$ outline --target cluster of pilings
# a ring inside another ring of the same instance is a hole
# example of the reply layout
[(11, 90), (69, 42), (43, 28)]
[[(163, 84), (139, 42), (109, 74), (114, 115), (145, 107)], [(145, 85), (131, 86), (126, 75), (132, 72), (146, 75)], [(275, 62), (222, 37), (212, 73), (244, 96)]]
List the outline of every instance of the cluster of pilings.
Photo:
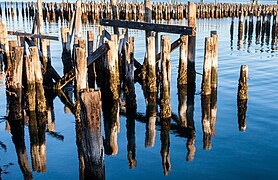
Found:
[[(237, 32), (237, 49), (239, 50), (245, 48), (246, 46), (249, 51), (249, 47), (253, 44), (251, 43), (260, 44), (261, 46), (266, 45), (271, 45), (271, 49), (277, 49), (278, 37), (278, 17), (277, 15), (271, 16), (271, 14), (262, 13), (264, 14), (259, 14), (255, 17), (252, 13), (248, 17), (244, 17), (242, 14), (238, 19), (238, 28), (236, 31), (234, 27), (234, 26), (236, 19), (232, 18), (231, 22), (230, 31), (230, 35), (231, 47), (233, 50), (233, 44), (235, 31)], [(254, 42), (253, 37), (255, 37), (255, 41)]]
[[(114, 9), (110, 2), (104, 2), (100, 3), (92, 2), (85, 2), (81, 4), (82, 12), (82, 21), (85, 22), (99, 21), (101, 19), (113, 19), (114, 14), (117, 14), (117, 19), (140, 21), (144, 20), (145, 14), (144, 3), (137, 3), (131, 2), (121, 3), (117, 3)], [(246, 16), (250, 15), (259, 16), (264, 14), (277, 16), (277, 4), (268, 4), (268, 5), (253, 3), (246, 4), (212, 3), (197, 3), (196, 18), (215, 18), (238, 17), (242, 14)], [(188, 17), (188, 3), (182, 3), (178, 4), (172, 3), (160, 3), (152, 3), (150, 7), (153, 20), (180, 20)], [(73, 15), (76, 8), (75, 3), (61, 2), (62, 3), (52, 2), (47, 3), (43, 3), (43, 17), (49, 21), (58, 21), (58, 19), (65, 20), (70, 20)], [(22, 17), (34, 18), (37, 10), (37, 6), (35, 2), (5, 2), (4, 7), (0, 7), (0, 16), (5, 13), (6, 17), (22, 14)]]
[[(17, 41), (8, 41), (8, 35), (5, 23), (0, 22), (0, 56), (1, 68), (3, 60), (6, 77), (7, 101), (7, 117), (16, 148), (21, 169), (26, 178), (32, 178), (24, 141), (24, 122), (29, 125), (33, 169), (39, 172), (46, 172), (45, 137), (46, 130), (56, 137), (62, 137), (55, 133), (54, 126), (53, 100), (57, 95), (65, 105), (67, 111), (71, 111), (76, 116), (76, 141), (78, 152), (80, 178), (105, 179), (104, 154), (115, 156), (118, 152), (117, 136), (120, 130), (120, 112), (127, 116), (127, 138), (128, 142), (127, 151), (128, 164), (130, 168), (136, 167), (135, 119), (142, 120), (146, 125), (146, 134), (145, 147), (154, 147), (157, 123), (161, 126), (161, 152), (163, 171), (166, 176), (171, 168), (170, 157), (170, 130), (174, 130), (186, 137), (188, 153), (186, 159), (189, 161), (194, 159), (195, 151), (194, 103), (195, 87), (196, 12), (196, 4), (188, 3), (188, 27), (150, 24), (152, 18), (151, 3), (147, 0), (144, 6), (146, 23), (120, 21), (114, 20), (114, 35), (108, 33), (103, 26), (99, 27), (96, 45), (94, 48), (94, 31), (87, 31), (87, 41), (82, 38), (81, 30), (82, 5), (80, 0), (76, 4), (69, 28), (62, 28), (61, 33), (63, 50), (62, 54), (63, 70), (64, 76), (60, 76), (51, 64), (51, 57), (49, 40), (57, 40), (55, 37), (44, 35), (42, 26), (43, 18), (43, 10), (41, 1), (39, 0), (38, 13), (33, 30), (39, 34), (31, 34), (24, 32), (8, 32), (12, 35), (17, 35)], [(211, 37), (206, 38), (202, 87), (202, 117), (204, 148), (211, 149), (211, 136), (215, 135), (217, 89), (218, 73), (218, 37), (216, 32), (211, 32)], [(169, 54), (179, 47), (179, 69), (177, 86), (179, 103), (178, 107), (179, 117), (172, 113), (170, 102), (171, 59)], [(128, 28), (145, 28), (146, 34), (146, 54), (142, 65), (134, 58), (134, 37), (129, 37)], [(142, 118), (138, 117), (135, 89), (135, 80), (141, 83), (146, 101), (146, 117)], [(238, 97), (239, 108), (247, 104), (247, 77), (246, 68), (242, 68)], [(160, 45), (158, 41), (158, 31), (179, 33), (180, 37), (172, 43), (166, 35), (160, 36)], [(246, 109), (239, 112), (239, 121), (240, 127), (245, 125)], [(105, 139), (102, 138), (101, 111), (103, 112)], [(113, 21), (102, 21), (103, 25), (110, 26)], [(69, 47), (74, 36), (73, 48)], [(118, 28), (124, 26), (121, 33)], [(177, 123), (170, 123), (173, 118)], [(112, 18), (117, 20), (117, 15)], [(117, 7), (113, 3), (111, 7)], [(160, 112), (157, 111), (160, 105)]]

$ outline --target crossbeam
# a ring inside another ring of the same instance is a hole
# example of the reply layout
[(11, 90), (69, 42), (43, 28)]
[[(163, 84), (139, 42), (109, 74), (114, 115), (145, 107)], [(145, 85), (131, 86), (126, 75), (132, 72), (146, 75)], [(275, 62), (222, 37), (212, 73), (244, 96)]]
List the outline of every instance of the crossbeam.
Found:
[[(99, 48), (94, 51), (92, 55), (87, 57), (87, 67), (88, 67), (97, 60), (101, 57), (105, 55), (109, 49), (108, 45), (106, 43), (102, 45)], [(68, 83), (74, 79), (75, 75), (75, 70), (73, 69), (67, 73), (57, 81), (56, 82), (53, 87), (55, 89), (61, 89), (68, 84)]]
[(192, 27), (184, 26), (173, 25), (157, 24), (141, 22), (137, 22), (120, 20), (115, 20), (101, 19), (100, 24), (105, 26), (109, 26), (125, 28), (142, 30), (149, 31), (161, 32), (177, 34), (184, 35), (192, 35)]
[(59, 41), (59, 38), (58, 37), (46, 35), (34, 34), (24, 32), (20, 32), (8, 31), (9, 36), (10, 35), (14, 35), (22, 37), (28, 37), (32, 38), (47, 39), (57, 41)]

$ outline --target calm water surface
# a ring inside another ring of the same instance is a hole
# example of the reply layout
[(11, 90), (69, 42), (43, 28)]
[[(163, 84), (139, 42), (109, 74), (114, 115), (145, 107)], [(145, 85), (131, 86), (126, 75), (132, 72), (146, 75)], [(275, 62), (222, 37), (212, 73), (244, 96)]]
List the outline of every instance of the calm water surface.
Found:
[[(170, 157), (171, 169), (168, 176), (164, 176), (161, 153), (161, 127), (156, 125), (155, 145), (150, 148), (145, 148), (146, 124), (139, 121), (135, 121), (135, 137), (137, 166), (131, 170), (128, 165), (127, 154), (127, 132), (125, 115), (120, 117), (120, 132), (118, 136), (118, 154), (114, 156), (105, 156), (105, 169), (106, 179), (203, 179), (278, 179), (278, 148), (277, 139), (278, 117), (277, 113), (278, 91), (277, 81), (278, 77), (278, 49), (277, 44), (271, 44), (272, 38), (268, 42), (267, 38), (260, 38), (256, 44), (255, 29), (251, 37), (242, 36), (242, 41), (238, 41), (238, 18), (234, 19), (233, 34), (231, 34), (231, 18), (218, 20), (210, 19), (197, 20), (196, 72), (202, 73), (205, 37), (209, 36), (211, 30), (217, 30), (219, 35), (219, 83), (217, 97), (217, 118), (215, 127), (216, 135), (211, 138), (212, 146), (210, 150), (203, 149), (202, 115), (200, 89), (201, 85), (201, 75), (197, 74), (194, 110), (194, 122), (196, 131), (195, 144), (196, 150), (193, 161), (185, 161), (188, 151), (186, 146), (187, 138), (183, 137), (181, 133), (171, 129), (169, 133), (170, 143)], [(55, 131), (64, 137), (62, 141), (46, 133), (46, 173), (32, 172), (34, 179), (79, 179), (79, 166), (75, 130), (75, 119), (73, 115), (64, 112), (64, 107), (59, 98), (54, 98)], [(18, 164), (18, 160), (10, 132), (5, 130), (6, 120), (0, 119), (0, 166), (7, 174), (1, 173), (2, 179), (24, 179)], [(249, 85), (246, 123), (247, 127), (246, 132), (240, 132), (238, 128), (237, 109), (237, 90), (240, 66), (244, 64), (249, 65)], [(178, 99), (177, 82), (179, 53), (177, 49), (171, 55), (172, 70), (171, 83), (171, 105), (173, 113), (178, 114)], [(145, 53), (144, 34), (140, 31), (130, 31), (129, 35), (135, 37), (135, 58), (142, 62)], [(52, 64), (61, 76), (63, 72), (61, 57), (61, 42), (51, 42), (51, 48)], [(6, 106), (5, 81), (4, 76), (0, 74), (0, 117), (6, 117)], [(137, 99), (137, 112), (145, 116), (146, 106), (141, 86), (137, 82), (135, 86)], [(23, 22), (16, 19), (12, 21), (7, 21), (8, 30), (15, 30), (22, 29), (31, 32), (32, 22), (28, 21)], [(55, 36), (59, 36), (60, 23), (52, 23), (45, 26), (45, 32)], [(30, 165), (31, 164), (29, 131), (26, 124), (25, 129), (25, 143)], [(83, 34), (85, 38), (85, 29), (96, 29), (88, 24), (84, 29)], [(172, 41), (177, 39), (178, 35), (168, 35)], [(187, 24), (187, 22), (173, 22), (175, 24)], [(12, 163), (7, 169), (3, 166)], [(177, 124), (172, 120), (172, 126)]]

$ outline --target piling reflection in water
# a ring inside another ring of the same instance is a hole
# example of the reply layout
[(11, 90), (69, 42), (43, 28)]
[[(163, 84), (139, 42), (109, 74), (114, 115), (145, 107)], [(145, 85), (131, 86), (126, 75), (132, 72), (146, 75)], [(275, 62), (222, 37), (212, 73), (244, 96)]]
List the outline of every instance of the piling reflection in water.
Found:
[(182, 133), (185, 138), (187, 138), (186, 146), (187, 150), (186, 161), (192, 161), (194, 158), (196, 149), (195, 144), (195, 133), (196, 133), (195, 129), (194, 120), (194, 104), (195, 86), (183, 85), (179, 85), (178, 88), (179, 106), (178, 104), (179, 113), (179, 117), (180, 119), (178, 125), (179, 125), (178, 129), (180, 129), (178, 131)]
[(30, 140), (31, 146), (30, 144), (31, 149), (32, 167), (34, 171), (41, 172), (46, 172), (46, 148), (45, 141), (46, 119), (46, 115), (41, 113), (40, 114), (36, 114), (36, 112), (32, 111), (34, 112), (30, 112), (29, 117), (29, 128)]
[[(260, 45), (260, 50), (261, 52), (266, 51), (270, 48), (273, 50), (277, 49), (277, 32), (278, 34), (277, 27), (278, 27), (277, 22), (277, 16), (273, 15), (269, 13), (263, 13), (261, 14), (257, 14), (256, 18), (255, 16), (256, 22), (254, 26), (254, 18), (252, 14), (249, 14), (249, 16), (240, 16), (239, 18), (237, 36), (237, 49), (239, 50), (246, 49), (250, 54), (250, 48), (253, 42), (253, 38), (254, 36), (254, 41), (256, 45)], [(230, 33), (230, 45), (232, 51), (233, 49), (234, 27), (234, 18), (233, 16), (231, 20)], [(244, 46), (242, 45), (248, 45), (246, 46), (242, 47)]]
[(136, 154), (136, 150), (135, 133), (135, 118), (134, 114), (127, 114), (126, 124), (127, 134), (127, 149), (128, 167), (131, 169), (136, 167), (137, 165)]
[(119, 102), (117, 101), (112, 101), (112, 102), (107, 99), (103, 98), (102, 100), (103, 104), (102, 108), (103, 112), (104, 125), (105, 135), (104, 148), (105, 146), (105, 154), (110, 155), (115, 155), (118, 153), (118, 149), (117, 136), (119, 132), (120, 128), (119, 115)]
[(29, 162), (28, 161), (28, 156), (26, 150), (25, 142), (24, 137), (24, 123), (22, 119), (17, 119), (19, 120), (9, 120), (10, 130), (12, 135), (12, 139), (14, 144), (18, 159), (18, 163), (20, 167), (22, 173), (25, 179), (33, 179), (33, 177)]
[(170, 133), (171, 119), (169, 118), (165, 118), (167, 119), (161, 119), (161, 132), (160, 136), (161, 144), (161, 151), (160, 151), (162, 159), (162, 165), (165, 177), (166, 176), (167, 176), (169, 171), (171, 170), (170, 153)]
[(244, 65), (242, 65), (240, 71), (240, 75), (238, 87), (237, 101), (238, 115), (238, 122), (239, 130), (241, 131), (245, 131), (246, 129), (246, 114), (247, 108), (248, 90), (248, 66)]

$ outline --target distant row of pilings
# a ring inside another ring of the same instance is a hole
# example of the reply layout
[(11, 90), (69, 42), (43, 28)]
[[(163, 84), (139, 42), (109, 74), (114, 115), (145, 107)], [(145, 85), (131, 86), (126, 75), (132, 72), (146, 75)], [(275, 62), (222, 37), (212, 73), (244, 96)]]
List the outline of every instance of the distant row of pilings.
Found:
[[(196, 18), (215, 18), (240, 17), (242, 13), (245, 17), (251, 14), (255, 16), (272, 15), (276, 16), (278, 7), (277, 4), (256, 4), (250, 3), (246, 4), (212, 3), (197, 3)], [(112, 5), (108, 2), (99, 3), (93, 2), (82, 3), (82, 21), (84, 22), (105, 19), (113, 19), (113, 14), (117, 14), (117, 19), (126, 20), (144, 20), (145, 12), (144, 3), (133, 3), (135, 2), (120, 3), (116, 4), (115, 9), (116, 13), (113, 13)], [(186, 3), (177, 4), (157, 2), (158, 3), (152, 3), (151, 7), (152, 17), (153, 20), (181, 20), (188, 17), (188, 4)], [(65, 20), (70, 20), (74, 13), (76, 7), (75, 3), (63, 2), (61, 3), (53, 2), (43, 3), (43, 16), (44, 20), (53, 21), (57, 21), (58, 19)], [(36, 2), (6, 2), (0, 5), (0, 16), (12, 17), (21, 15), (24, 18), (34, 18), (37, 10)]]

